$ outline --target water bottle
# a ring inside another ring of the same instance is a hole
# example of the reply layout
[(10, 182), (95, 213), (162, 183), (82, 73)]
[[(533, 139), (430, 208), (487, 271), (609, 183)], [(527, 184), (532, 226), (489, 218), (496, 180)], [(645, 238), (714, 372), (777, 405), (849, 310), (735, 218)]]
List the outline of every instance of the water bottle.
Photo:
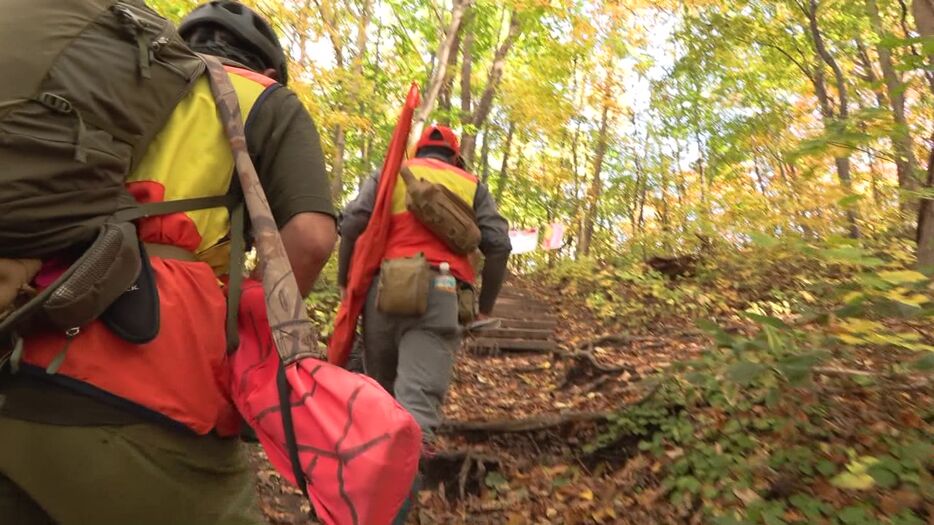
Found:
[(452, 293), (456, 293), (456, 279), (450, 272), (450, 266), (448, 262), (443, 262), (439, 265), (440, 275), (434, 280), (435, 289), (439, 291)]

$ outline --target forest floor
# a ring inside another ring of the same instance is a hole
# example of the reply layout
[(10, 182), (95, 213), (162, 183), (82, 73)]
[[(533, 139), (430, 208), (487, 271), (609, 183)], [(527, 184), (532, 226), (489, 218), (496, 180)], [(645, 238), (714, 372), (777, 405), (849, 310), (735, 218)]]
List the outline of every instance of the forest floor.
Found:
[[(426, 486), (419, 495), (416, 510), (410, 514), (408, 524), (590, 524), (704, 523), (700, 499), (687, 508), (669, 503), (670, 488), (662, 483), (666, 468), (683, 453), (676, 448), (659, 457), (639, 450), (639, 438), (623, 436), (609, 445), (585, 452), (603, 430), (609, 414), (644, 402), (654, 394), (654, 378), (673, 363), (697, 357), (710, 343), (709, 337), (695, 327), (694, 319), (670, 319), (621, 334), (596, 319), (585, 306), (569, 301), (560, 291), (519, 284), (514, 285), (534, 294), (558, 319), (555, 337), (560, 350), (544, 354), (507, 353), (499, 355), (480, 355), (465, 351), (460, 354), (444, 411), (447, 423), (438, 443), (439, 456), (428, 470)], [(853, 403), (840, 404), (834, 425), (858, 428), (881, 424), (883, 411), (900, 425), (926, 425), (917, 417), (918, 407), (931, 406), (931, 387), (892, 398), (865, 396)], [(307, 517), (308, 506), (296, 489), (289, 488), (267, 463), (257, 445), (254, 456), (262, 509), (271, 524), (313, 524)], [(789, 491), (785, 484), (829, 500), (851, 498), (824, 481), (801, 488), (800, 480), (779, 476), (762, 480), (761, 493)], [(934, 508), (915, 494), (895, 493), (880, 505), (915, 508), (934, 525)], [(758, 497), (749, 488), (733, 489), (735, 497), (745, 502)], [(874, 366), (870, 358), (844, 364), (847, 370)], [(790, 508), (780, 523), (795, 522), (795, 510)], [(865, 439), (855, 434), (843, 439)]]

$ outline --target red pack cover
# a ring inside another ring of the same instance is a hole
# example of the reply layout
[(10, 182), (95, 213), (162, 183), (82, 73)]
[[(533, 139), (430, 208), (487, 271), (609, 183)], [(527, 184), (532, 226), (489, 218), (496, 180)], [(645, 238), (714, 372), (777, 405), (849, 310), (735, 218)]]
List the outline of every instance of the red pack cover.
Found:
[(376, 198), (372, 212), (366, 228), (355, 243), (354, 253), (350, 263), (346, 293), (341, 302), (334, 325), (334, 329), (329, 342), (328, 361), (341, 366), (345, 365), (349, 357), (355, 336), (358, 320), (363, 310), (368, 290), (385, 254), (390, 222), (392, 196), (400, 167), (406, 152), (406, 146), (411, 127), (413, 114), (421, 101), (417, 85), (413, 83), (410, 89), (394, 130), (380, 174)]
[[(390, 523), (409, 494), (417, 470), (421, 447), (421, 431), (412, 416), (372, 379), (315, 359), (307, 358), (285, 367), (285, 374), (291, 391), (290, 401), (295, 440), (308, 494), (318, 518), (328, 524), (382, 525)], [(248, 279), (244, 284), (238, 316), (240, 347), (230, 357), (232, 397), (240, 413), (255, 431), (273, 466), (288, 480), (295, 483), (283, 419), (277, 382), (281, 362), (275, 348), (267, 318), (262, 284)]]

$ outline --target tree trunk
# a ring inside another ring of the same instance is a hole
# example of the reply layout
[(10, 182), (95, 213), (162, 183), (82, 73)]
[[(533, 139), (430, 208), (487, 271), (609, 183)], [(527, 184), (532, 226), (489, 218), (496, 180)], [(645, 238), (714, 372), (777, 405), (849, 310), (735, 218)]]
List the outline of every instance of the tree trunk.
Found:
[[(593, 174), (593, 178), (588, 192), (587, 207), (584, 219), (584, 224), (580, 241), (578, 245), (579, 255), (589, 256), (594, 232), (594, 224), (598, 215), (599, 203), (602, 192), (602, 168), (608, 142), (609, 100), (605, 98), (603, 105), (600, 128), (595, 152)], [(605, 89), (604, 97), (609, 97), (609, 80)]]
[[(932, 2), (928, 1), (927, 13), (925, 7), (918, 2), (914, 2), (912, 7), (916, 9), (914, 17), (918, 25), (919, 33), (923, 33), (922, 24), (927, 24), (934, 27), (934, 7), (929, 6)], [(907, 23), (909, 9), (904, 0), (898, 0), (901, 12), (900, 23), (903, 33), (902, 37), (908, 40), (911, 36)], [(924, 72), (925, 76), (933, 93), (934, 91), (934, 67), (930, 67), (934, 62), (934, 57), (927, 57), (929, 66)], [(917, 46), (913, 44), (909, 46), (913, 55), (925, 59), (925, 58), (919, 51)]]
[(492, 128), (488, 126), (484, 129), (481, 150), (480, 164), (481, 174), (481, 181), (483, 184), (487, 184), (490, 173), (489, 157), (490, 143), (490, 136), (492, 132)]
[(512, 143), (515, 131), (515, 123), (510, 121), (506, 141), (504, 146), (504, 150), (502, 163), (495, 193), (495, 198), (497, 201), (501, 198), (505, 185), (505, 180), (507, 176), (508, 165)]
[(477, 105), (470, 117), (469, 122), (472, 126), (464, 132), (461, 143), (462, 156), (468, 165), (472, 164), (474, 153), (477, 132), (482, 126), (490, 113), (495, 95), (502, 77), (507, 55), (521, 32), (521, 27), (516, 13), (512, 12), (510, 16), (509, 31), (505, 39), (496, 50), (485, 88)]
[(373, 136), (368, 134), (362, 142), (361, 149), (362, 168), (358, 175), (358, 183), (362, 183), (373, 170), (372, 163), (372, 152)]
[(875, 155), (869, 154), (868, 164), (870, 173), (870, 185), (872, 201), (874, 206), (879, 207), (883, 205), (882, 202), (880, 188), (880, 174), (878, 169)]
[(340, 36), (340, 31), (337, 25), (336, 17), (328, 3), (321, 0), (314, 0), (318, 9), (320, 18), (327, 34), (330, 40), (335, 53), (335, 63), (341, 70), (344, 66), (343, 47), (343, 41)]
[(669, 192), (668, 169), (663, 164), (660, 178), (661, 200), (660, 205), (661, 211), (660, 216), (663, 235), (662, 243), (667, 253), (671, 253), (671, 224), (669, 198)]
[[(830, 112), (830, 120), (835, 118), (844, 123), (848, 118), (848, 93), (845, 79), (842, 71), (837, 62), (827, 49), (820, 31), (817, 18), (818, 0), (809, 0), (808, 16), (810, 33), (814, 47), (820, 59), (830, 67), (833, 72), (838, 96), (838, 105), (835, 116), (831, 108), (825, 108), (824, 113)], [(849, 155), (843, 155), (835, 158), (835, 163), (842, 188), (848, 195), (852, 193), (852, 181), (850, 173), (850, 160)], [(857, 222), (858, 218), (857, 214), (853, 208), (847, 208), (845, 212), (849, 229), (850, 238), (858, 238), (860, 234)], [(827, 89), (823, 88), (825, 101)], [(822, 85), (823, 83), (822, 74), (820, 76)]]
[[(878, 45), (877, 51), (890, 106), (896, 127), (891, 137), (895, 152), (899, 186), (902, 190), (912, 191), (917, 189), (918, 185), (915, 173), (917, 163), (913, 151), (913, 142), (905, 112), (905, 87), (893, 63), (890, 50), (883, 45)], [(867, 9), (871, 25), (877, 37), (881, 39), (887, 36), (883, 29), (883, 25), (876, 0), (866, 0)], [(903, 211), (911, 210), (910, 204), (911, 200), (901, 196), (899, 200)]]
[(642, 180), (646, 177), (645, 170), (642, 169), (642, 162), (638, 155), (633, 153), (633, 161), (636, 166), (636, 179), (632, 186), (632, 194), (627, 193), (627, 210), (629, 213), (629, 224), (632, 230), (632, 236), (635, 237), (639, 234), (639, 199), (642, 186)]
[[(923, 268), (934, 268), (934, 199), (924, 198), (921, 203), (919, 214), (917, 234), (916, 238), (918, 246), (917, 255), (919, 266)], [(913, 0), (912, 6), (919, 33), (922, 37), (929, 38), (934, 37), (934, 0)], [(934, 148), (933, 146), (928, 158), (927, 175), (924, 187), (927, 191), (934, 191)], [(934, 56), (928, 56), (929, 62), (934, 62)], [(932, 135), (931, 143), (934, 147), (934, 135)]]
[[(467, 121), (472, 112), (472, 87), (471, 85), (472, 79), (473, 47), (475, 39), (475, 35), (473, 31), (467, 31), (464, 37), (462, 47), (462, 59), (460, 85), (461, 111), (461, 117), (463, 121)], [(465, 24), (470, 22), (469, 18)]]
[[(367, 42), (367, 31), (372, 13), (372, 0), (364, 0), (361, 6), (361, 12), (358, 20), (356, 40), (356, 51), (351, 60), (351, 73), (356, 81), (355, 85), (350, 87), (350, 100), (341, 105), (340, 110), (346, 112), (350, 108), (355, 106), (354, 102), (358, 97), (359, 86), (363, 78), (363, 64), (365, 57)], [(339, 124), (334, 127), (334, 141), (335, 153), (332, 165), (332, 181), (331, 192), (333, 201), (339, 204), (343, 189), (343, 185), (346, 145), (346, 129)], [(339, 68), (343, 68), (345, 63), (343, 44), (335, 20), (335, 16), (328, 4), (319, 0), (316, 3), (335, 52), (335, 61)]]
[(452, 106), (451, 101), (458, 58), (458, 51), (462, 45), (462, 36), (470, 21), (472, 10), (468, 7), (465, 11), (462, 22), (456, 33), (449, 56), (441, 89), (439, 93), (439, 101), (438, 106), (442, 113), (437, 122), (450, 126), (451, 122), (451, 112)]
[(451, 16), (451, 20), (445, 33), (445, 37), (438, 49), (434, 58), (435, 65), (427, 85), (421, 105), (417, 109), (414, 116), (409, 141), (409, 147), (413, 147), (424, 128), (426, 122), (433, 109), (445, 77), (449, 56), (453, 52), (453, 48), (465, 11), (471, 4), (473, 0), (454, 0)]
[(856, 41), (858, 52), (857, 57), (860, 64), (865, 72), (863, 75), (858, 75), (865, 81), (871, 85), (872, 91), (876, 98), (877, 104), (880, 109), (889, 107), (883, 89), (877, 86), (879, 80), (867, 49), (861, 38), (857, 36)]
[(346, 134), (342, 125), (336, 125), (334, 131), (334, 139), (335, 153), (332, 165), (332, 183), (331, 194), (333, 202), (339, 203), (343, 188), (344, 157), (346, 146)]
[[(917, 256), (919, 266), (934, 271), (934, 199), (926, 198), (922, 200), (919, 213), (917, 236), (918, 251)], [(924, 188), (928, 191), (934, 191), (934, 149), (932, 149), (928, 161), (927, 174)], [(931, 142), (934, 143), (934, 135), (932, 135)]]

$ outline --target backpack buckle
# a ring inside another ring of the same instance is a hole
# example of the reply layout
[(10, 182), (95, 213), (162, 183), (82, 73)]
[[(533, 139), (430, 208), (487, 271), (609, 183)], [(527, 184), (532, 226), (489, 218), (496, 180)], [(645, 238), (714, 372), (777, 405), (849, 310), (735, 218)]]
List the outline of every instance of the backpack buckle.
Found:
[(73, 113), (74, 109), (70, 101), (59, 95), (49, 92), (43, 92), (37, 97), (37, 101), (46, 107), (62, 114), (68, 114)]

